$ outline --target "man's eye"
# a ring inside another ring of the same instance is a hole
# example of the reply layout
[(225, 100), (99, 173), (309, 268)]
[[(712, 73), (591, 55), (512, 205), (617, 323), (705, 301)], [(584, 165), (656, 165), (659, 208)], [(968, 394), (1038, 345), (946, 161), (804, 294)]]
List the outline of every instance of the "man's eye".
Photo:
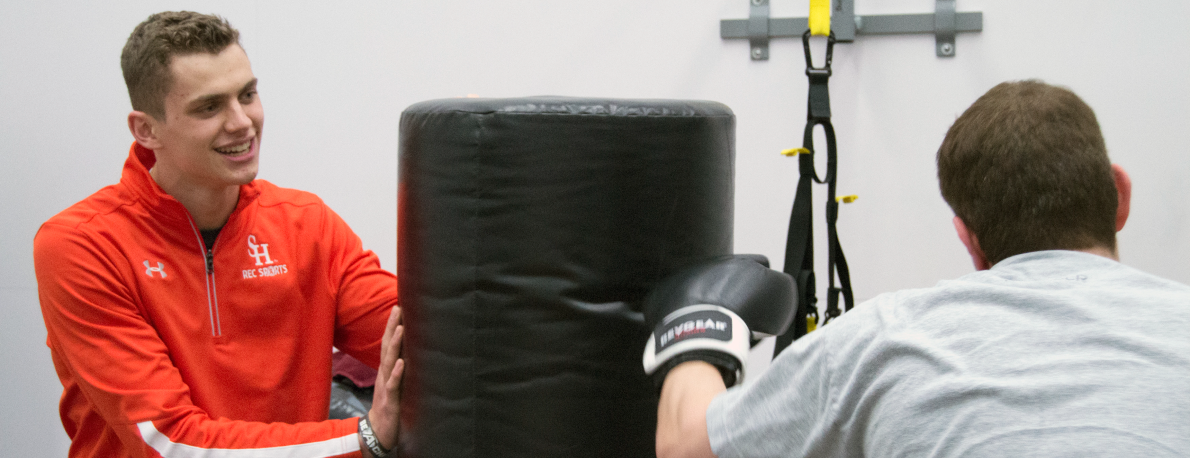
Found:
[(241, 101), (245, 102), (249, 102), (255, 99), (257, 95), (257, 91), (254, 90), (243, 93), (240, 97)]

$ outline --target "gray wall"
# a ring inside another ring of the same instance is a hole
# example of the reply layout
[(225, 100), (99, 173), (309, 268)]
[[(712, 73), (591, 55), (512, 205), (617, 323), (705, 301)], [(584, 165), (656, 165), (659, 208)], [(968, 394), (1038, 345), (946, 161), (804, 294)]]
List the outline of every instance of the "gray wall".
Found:
[[(130, 30), (152, 11), (186, 9), (222, 14), (241, 30), (259, 82), (268, 120), (259, 176), (284, 186), (310, 190), (322, 196), (380, 256), (384, 267), (395, 270), (397, 120), (403, 107), (422, 100), (475, 94), (487, 97), (551, 95), (702, 99), (724, 102), (737, 113), (737, 251), (763, 253), (780, 265), (797, 164), (777, 152), (799, 145), (807, 94), (799, 40), (774, 41), (770, 62), (750, 62), (746, 42), (718, 38), (719, 19), (747, 17), (747, 0), (577, 0), (304, 2), (300, 1), (4, 1), (0, 5), (0, 176), (3, 235), (0, 244), (0, 448), (5, 456), (64, 455), (67, 443), (55, 410), (60, 387), (49, 359), (32, 270), (31, 241), (41, 221), (117, 179), (131, 139), (124, 120), (129, 108), (118, 65), (118, 54)], [(839, 223), (859, 300), (894, 289), (926, 286), (973, 270), (950, 225), (951, 213), (937, 192), (933, 155), (948, 126), (973, 100), (997, 82), (1034, 77), (1071, 87), (1098, 111), (1112, 158), (1130, 172), (1134, 182), (1132, 217), (1119, 239), (1123, 262), (1183, 282), (1190, 282), (1190, 160), (1183, 150), (1190, 138), (1190, 27), (1190, 2), (1143, 2), (1144, 9), (1107, 0), (959, 0), (958, 10), (984, 12), (985, 32), (959, 35), (956, 59), (935, 58), (932, 36), (867, 37), (837, 47), (831, 89), (840, 149), (839, 191), (861, 197), (844, 208)], [(856, 0), (859, 15), (931, 12), (932, 0)], [(805, 16), (807, 0), (772, 0), (774, 17)], [(819, 260), (825, 260), (820, 227)]]

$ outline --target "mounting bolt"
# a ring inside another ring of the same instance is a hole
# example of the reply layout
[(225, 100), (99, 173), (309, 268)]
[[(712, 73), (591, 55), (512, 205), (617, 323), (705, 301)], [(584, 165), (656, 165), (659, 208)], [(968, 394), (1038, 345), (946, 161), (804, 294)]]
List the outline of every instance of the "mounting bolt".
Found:
[(948, 56), (953, 55), (954, 51), (954, 46), (950, 43), (942, 43), (939, 48), (942, 55)]
[(751, 54), (753, 59), (760, 59), (763, 55), (763, 51), (760, 47), (756, 47), (751, 50)]

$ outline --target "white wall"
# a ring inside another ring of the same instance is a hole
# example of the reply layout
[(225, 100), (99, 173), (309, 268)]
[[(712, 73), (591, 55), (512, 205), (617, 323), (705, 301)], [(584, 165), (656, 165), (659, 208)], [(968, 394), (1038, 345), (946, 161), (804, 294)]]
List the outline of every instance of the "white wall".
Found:
[[(403, 107), (422, 100), (476, 94), (489, 97), (551, 95), (707, 99), (726, 103), (737, 113), (737, 251), (765, 253), (780, 266), (797, 162), (777, 154), (780, 149), (799, 146), (807, 91), (800, 41), (775, 40), (769, 62), (751, 62), (746, 41), (719, 39), (719, 19), (746, 19), (748, 0), (654, 0), (364, 1), (336, 2), (284, 1), (4, 1), (0, 5), (0, 215), (0, 381), (0, 448), (7, 456), (64, 455), (67, 444), (55, 411), (60, 388), (49, 359), (32, 270), (31, 241), (41, 221), (118, 178), (131, 139), (124, 124), (129, 105), (118, 66), (119, 51), (131, 29), (153, 11), (187, 9), (222, 14), (240, 29), (258, 78), (267, 116), (261, 178), (321, 194), (381, 257), (384, 267), (395, 270), (397, 120)], [(932, 36), (865, 37), (837, 47), (831, 89), (840, 149), (839, 192), (861, 197), (844, 208), (839, 224), (859, 300), (888, 290), (925, 286), (972, 270), (950, 226), (951, 213), (937, 192), (933, 155), (949, 123), (983, 92), (1004, 79), (1039, 78), (1071, 87), (1097, 110), (1113, 160), (1126, 166), (1134, 181), (1132, 217), (1119, 239), (1123, 262), (1160, 275), (1190, 283), (1190, 158), (1182, 151), (1190, 141), (1190, 27), (1190, 2), (1144, 2), (1144, 8), (1106, 0), (958, 0), (958, 10), (984, 12), (984, 32), (959, 35), (955, 59), (935, 58)], [(933, 0), (856, 0), (857, 14), (930, 13)], [(774, 17), (805, 16), (808, 0), (773, 0)], [(816, 187), (817, 215), (820, 219), (823, 187)], [(826, 260), (819, 228), (819, 261)]]

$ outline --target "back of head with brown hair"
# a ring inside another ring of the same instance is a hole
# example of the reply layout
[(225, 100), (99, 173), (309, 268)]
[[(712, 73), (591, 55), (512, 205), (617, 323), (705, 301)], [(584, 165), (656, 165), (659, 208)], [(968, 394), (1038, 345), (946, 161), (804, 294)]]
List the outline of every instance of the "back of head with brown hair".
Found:
[(1115, 250), (1115, 219), (1118, 200), (1110, 163), (1102, 135), (1093, 110), (1070, 90), (1036, 81), (1002, 82), (982, 96), (956, 120), (949, 130), (937, 154), (938, 176), (943, 197), (975, 236), (989, 263), (993, 264), (1016, 254), (1053, 249), (1079, 250), (1097, 247)]
[(183, 11), (158, 13), (150, 16), (136, 27), (128, 39), (121, 55), (121, 66), (133, 109), (147, 113), (157, 119), (164, 119), (164, 100), (173, 81), (169, 66), (173, 56), (201, 53), (218, 54), (232, 44), (239, 44), (239, 32), (224, 19), (216, 16)]

